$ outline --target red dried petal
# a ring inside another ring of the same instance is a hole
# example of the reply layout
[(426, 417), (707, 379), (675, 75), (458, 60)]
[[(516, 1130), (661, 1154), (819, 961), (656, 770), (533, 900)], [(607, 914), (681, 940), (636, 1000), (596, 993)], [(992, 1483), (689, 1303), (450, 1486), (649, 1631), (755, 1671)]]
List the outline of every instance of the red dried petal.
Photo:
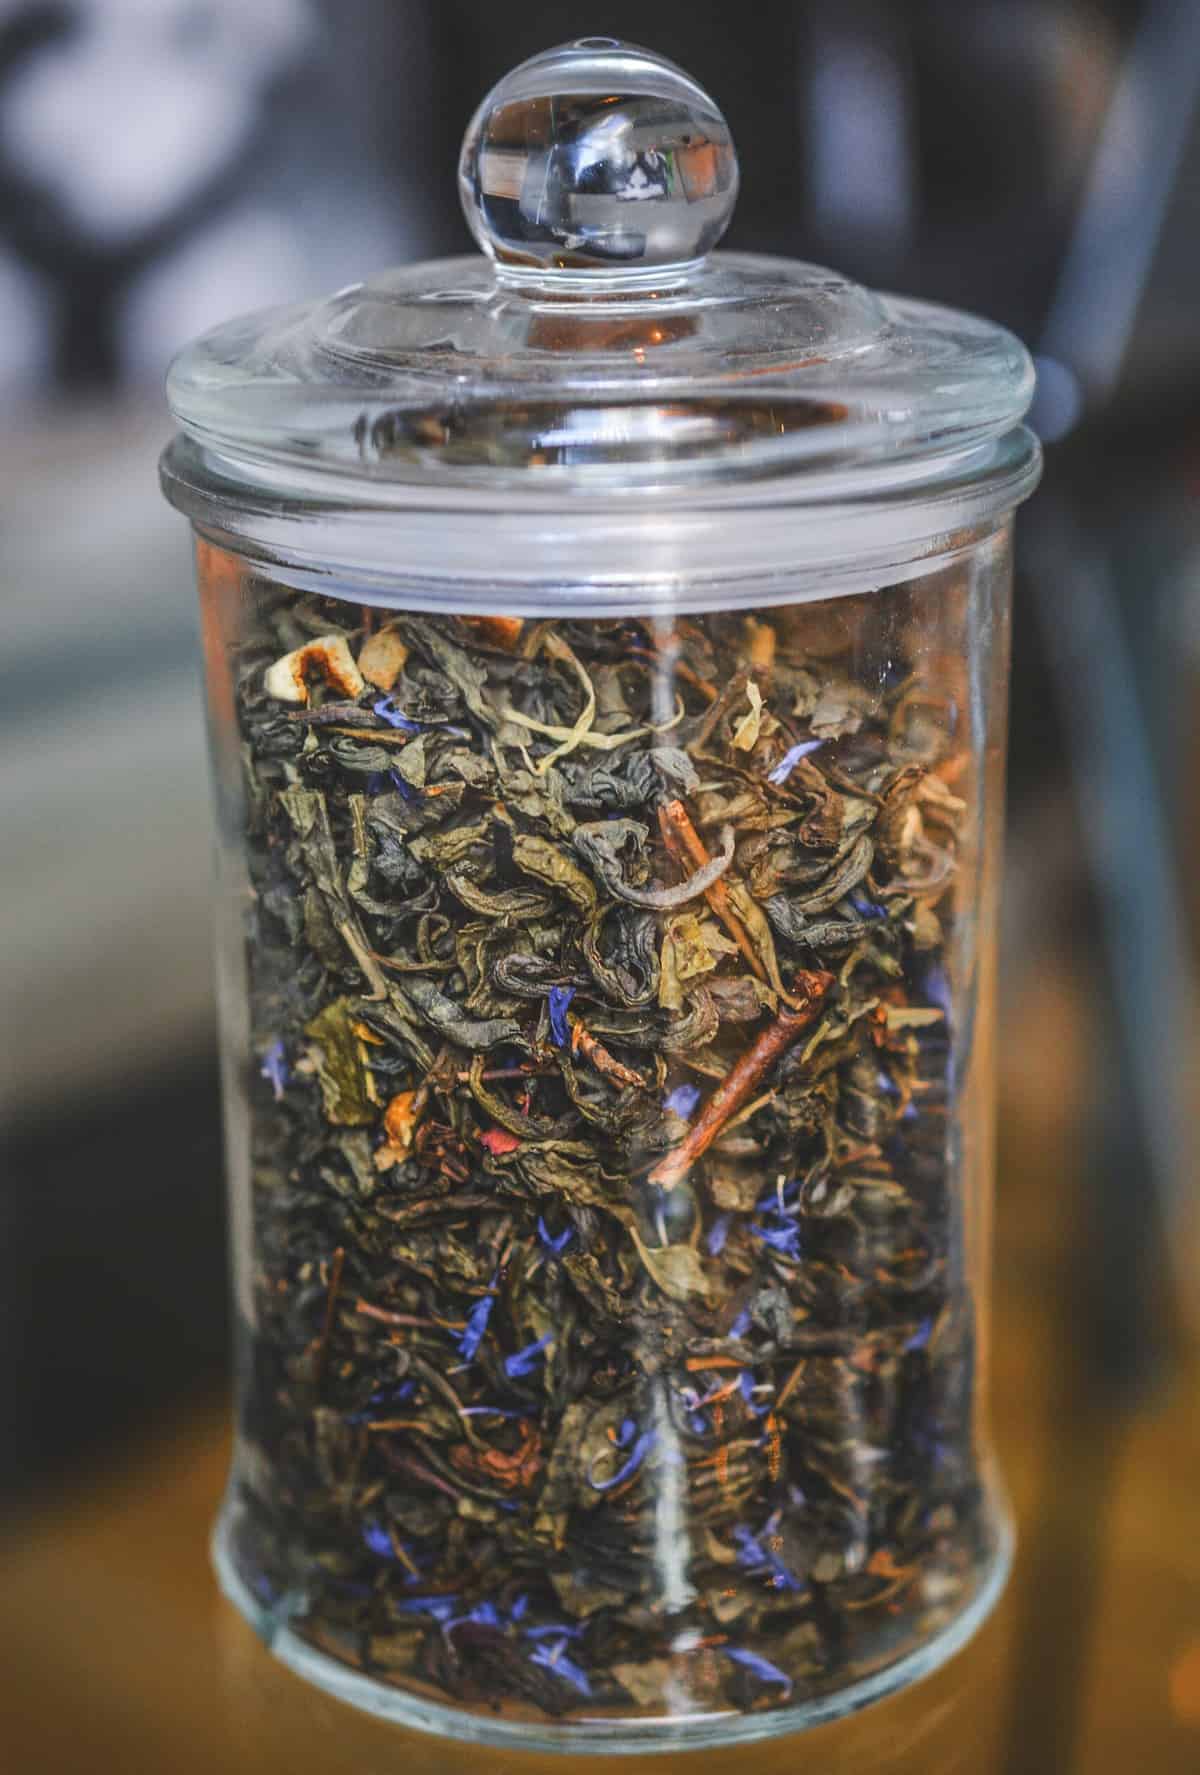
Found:
[(519, 1148), (522, 1144), (521, 1140), (509, 1131), (499, 1128), (490, 1128), (481, 1135), (481, 1142), (494, 1156), (511, 1152)]

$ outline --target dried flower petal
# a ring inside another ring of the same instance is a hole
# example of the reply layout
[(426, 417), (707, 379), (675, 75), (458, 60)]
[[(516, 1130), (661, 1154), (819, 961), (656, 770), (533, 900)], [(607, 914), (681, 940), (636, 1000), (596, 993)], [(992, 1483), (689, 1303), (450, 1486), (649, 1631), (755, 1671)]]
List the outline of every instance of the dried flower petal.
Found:
[(592, 1692), (590, 1683), (584, 1671), (579, 1666), (566, 1656), (562, 1648), (566, 1644), (565, 1638), (561, 1645), (553, 1648), (540, 1644), (531, 1655), (531, 1661), (547, 1669), (567, 1681), (585, 1696), (590, 1696)]
[(802, 1255), (799, 1230), (796, 1224), (788, 1219), (774, 1224), (754, 1223), (750, 1228), (752, 1235), (782, 1255), (794, 1260), (799, 1260)]
[(699, 1088), (690, 1084), (681, 1084), (668, 1093), (664, 1099), (664, 1108), (681, 1119), (686, 1121), (693, 1114), (699, 1102), (701, 1094)]
[(284, 1043), (277, 1038), (265, 1052), (260, 1070), (261, 1075), (271, 1083), (276, 1102), (282, 1100), (289, 1076)]
[(533, 1372), (542, 1353), (552, 1341), (552, 1334), (547, 1333), (533, 1343), (526, 1346), (504, 1360), (505, 1373), (511, 1378), (521, 1378)]
[(740, 750), (751, 751), (757, 743), (761, 727), (763, 711), (763, 700), (761, 692), (756, 682), (751, 678), (746, 685), (747, 698), (750, 704), (750, 712), (741, 719), (733, 735), (733, 746)]
[(488, 1324), (495, 1302), (495, 1296), (489, 1293), (477, 1302), (468, 1315), (466, 1327), (458, 1339), (458, 1350), (467, 1362), (473, 1360), (487, 1330)]
[(805, 757), (810, 755), (826, 743), (818, 737), (792, 746), (769, 774), (767, 779), (772, 785), (781, 786), (786, 783), (796, 765)]
[(376, 701), (372, 706), (373, 712), (396, 730), (413, 735), (420, 734), (423, 730), (422, 724), (411, 719), (396, 707), (391, 697), (384, 697)]
[(575, 987), (554, 986), (550, 988), (548, 999), (548, 1009), (551, 1039), (558, 1048), (566, 1047), (571, 1036), (567, 1022), (567, 1010), (575, 994)]
[(482, 1132), (480, 1136), (481, 1144), (493, 1155), (498, 1156), (515, 1151), (522, 1145), (520, 1138), (505, 1129), (494, 1127)]
[(389, 1102), (384, 1117), (384, 1128), (389, 1143), (403, 1153), (408, 1151), (412, 1144), (416, 1118), (414, 1108), (417, 1094), (413, 1089), (395, 1094)]
[(722, 1213), (716, 1217), (709, 1231), (706, 1241), (706, 1247), (710, 1255), (715, 1256), (719, 1255), (725, 1246), (732, 1217), (730, 1213)]
[(640, 1466), (656, 1442), (655, 1432), (647, 1431), (638, 1436), (629, 1455), (617, 1471), (609, 1479), (599, 1480), (590, 1471), (588, 1476), (589, 1484), (596, 1490), (603, 1492), (611, 1490), (625, 1482)]
[(547, 1228), (543, 1217), (539, 1215), (537, 1221), (539, 1240), (545, 1250), (551, 1255), (560, 1256), (574, 1236), (574, 1228), (569, 1225), (556, 1237), (552, 1237)]
[(783, 1686), (787, 1693), (791, 1692), (793, 1684), (791, 1679), (767, 1659), (744, 1648), (726, 1646), (721, 1649), (725, 1656), (748, 1669), (762, 1681), (777, 1683)]

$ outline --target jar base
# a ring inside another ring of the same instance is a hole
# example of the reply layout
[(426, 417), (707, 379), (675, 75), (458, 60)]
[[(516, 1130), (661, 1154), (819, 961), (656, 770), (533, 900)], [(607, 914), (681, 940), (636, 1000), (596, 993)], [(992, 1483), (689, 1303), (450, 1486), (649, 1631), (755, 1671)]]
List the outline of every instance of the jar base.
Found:
[(793, 1733), (853, 1714), (935, 1672), (970, 1641), (999, 1601), (1011, 1570), (1015, 1539), (1008, 1511), (994, 1502), (995, 1548), (972, 1598), (937, 1634), (891, 1664), (833, 1693), (754, 1714), (712, 1713), (680, 1717), (578, 1720), (562, 1725), (495, 1719), (441, 1704), (371, 1679), (317, 1648), (289, 1626), (286, 1614), (262, 1607), (236, 1567), (228, 1503), (217, 1518), (211, 1544), (212, 1563), (221, 1590), (260, 1637), (273, 1656), (307, 1682), (347, 1704), (407, 1728), (465, 1742), (504, 1749), (601, 1754), (642, 1754), (723, 1747)]

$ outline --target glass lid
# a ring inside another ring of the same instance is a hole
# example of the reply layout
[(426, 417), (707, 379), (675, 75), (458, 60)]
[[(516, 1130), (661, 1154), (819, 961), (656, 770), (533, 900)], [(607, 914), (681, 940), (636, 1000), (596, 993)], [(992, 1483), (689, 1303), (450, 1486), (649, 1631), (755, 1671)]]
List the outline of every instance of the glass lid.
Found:
[(339, 496), (404, 502), (404, 488), (533, 496), (650, 494), (681, 482), (719, 485), (802, 477), (809, 492), (853, 479), (894, 496), (940, 463), (977, 455), (1018, 425), (1033, 392), (1030, 359), (1017, 340), (999, 327), (931, 304), (876, 295), (826, 269), (784, 259), (712, 251), (730, 222), (739, 186), (738, 164), (729, 128), (713, 100), (679, 67), (640, 48), (590, 37), (527, 60), (489, 92), (467, 129), (458, 173), (463, 209), (483, 254), (393, 269), (315, 303), (251, 314), (208, 332), (175, 361), (168, 396), (185, 433), (230, 480), (280, 490), (311, 486), (314, 472), (356, 482)]

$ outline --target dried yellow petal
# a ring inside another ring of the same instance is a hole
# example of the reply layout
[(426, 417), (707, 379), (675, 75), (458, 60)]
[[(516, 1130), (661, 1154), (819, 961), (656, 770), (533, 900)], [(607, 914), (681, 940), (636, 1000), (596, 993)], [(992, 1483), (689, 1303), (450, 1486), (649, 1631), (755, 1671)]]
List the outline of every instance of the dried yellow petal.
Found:
[(750, 712), (742, 718), (733, 736), (733, 746), (744, 751), (751, 751), (757, 742), (762, 722), (763, 700), (761, 692), (754, 680), (747, 682), (747, 697), (750, 704)]

